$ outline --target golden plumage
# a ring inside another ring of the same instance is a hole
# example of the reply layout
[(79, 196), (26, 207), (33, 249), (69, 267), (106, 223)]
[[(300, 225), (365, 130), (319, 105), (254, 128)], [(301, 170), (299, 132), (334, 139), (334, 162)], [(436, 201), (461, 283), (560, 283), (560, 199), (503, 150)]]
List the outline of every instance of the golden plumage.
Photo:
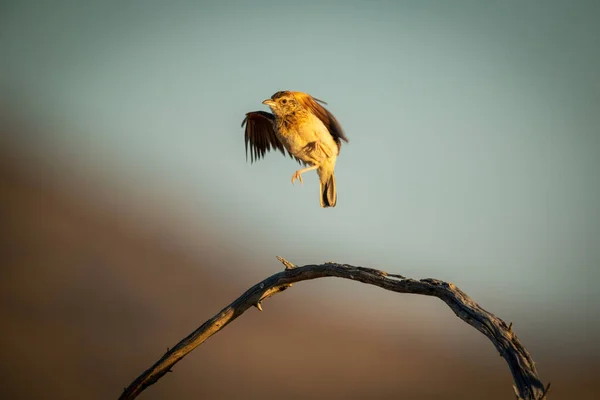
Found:
[(246, 152), (250, 144), (250, 152), (251, 162), (263, 156), (272, 148), (288, 154), (308, 167), (296, 171), (292, 177), (292, 184), (297, 178), (302, 183), (302, 173), (316, 169), (320, 179), (321, 194), (320, 199), (321, 207), (335, 207), (337, 199), (334, 171), (337, 157), (341, 148), (341, 140), (348, 141), (337, 119), (319, 103), (327, 104), (303, 92), (281, 91), (262, 102), (271, 108), (273, 114), (262, 111), (248, 112), (241, 126), (246, 125), (245, 134)]

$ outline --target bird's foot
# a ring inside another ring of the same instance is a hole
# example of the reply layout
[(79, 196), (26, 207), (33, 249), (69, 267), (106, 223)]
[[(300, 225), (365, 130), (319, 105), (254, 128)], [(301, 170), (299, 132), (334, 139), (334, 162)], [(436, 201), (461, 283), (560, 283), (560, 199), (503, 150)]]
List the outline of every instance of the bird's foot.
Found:
[(314, 170), (318, 168), (318, 166), (314, 165), (303, 169), (298, 170), (293, 174), (292, 179), (292, 184), (294, 184), (294, 182), (297, 178), (301, 183), (303, 183), (302, 174), (309, 171)]
[(291, 180), (292, 184), (294, 184), (295, 180), (299, 180), (302, 185), (303, 183), (302, 172), (299, 170), (292, 175), (292, 179)]

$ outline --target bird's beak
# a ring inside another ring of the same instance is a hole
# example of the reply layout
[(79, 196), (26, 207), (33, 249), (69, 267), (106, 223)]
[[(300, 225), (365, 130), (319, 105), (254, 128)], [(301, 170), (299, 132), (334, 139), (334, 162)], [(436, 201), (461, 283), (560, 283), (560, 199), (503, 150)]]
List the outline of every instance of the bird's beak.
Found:
[(275, 102), (271, 99), (267, 99), (262, 102), (262, 104), (264, 104), (270, 106), (276, 105), (275, 104)]

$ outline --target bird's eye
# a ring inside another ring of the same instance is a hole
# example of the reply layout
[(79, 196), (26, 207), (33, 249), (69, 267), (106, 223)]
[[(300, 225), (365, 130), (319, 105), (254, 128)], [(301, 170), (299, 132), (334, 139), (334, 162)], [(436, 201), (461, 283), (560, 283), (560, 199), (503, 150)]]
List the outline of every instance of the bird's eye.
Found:
[(282, 104), (286, 104), (287, 103), (287, 99), (282, 99), (281, 102)]

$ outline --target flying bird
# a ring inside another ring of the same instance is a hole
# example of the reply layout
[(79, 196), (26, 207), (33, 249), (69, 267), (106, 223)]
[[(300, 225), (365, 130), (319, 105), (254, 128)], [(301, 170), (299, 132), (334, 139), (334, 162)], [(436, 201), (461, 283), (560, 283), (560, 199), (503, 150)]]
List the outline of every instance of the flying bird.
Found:
[(291, 179), (293, 185), (296, 179), (303, 183), (302, 174), (316, 169), (320, 180), (320, 207), (336, 207), (337, 197), (334, 170), (341, 146), (341, 141), (348, 141), (337, 119), (325, 108), (320, 104), (328, 104), (323, 101), (315, 98), (306, 93), (290, 91), (280, 91), (261, 103), (269, 106), (272, 112), (256, 111), (247, 113), (242, 125), (245, 129), (246, 159), (250, 153), (251, 163), (259, 159), (272, 149), (279, 150), (283, 155), (287, 153), (305, 167), (296, 171)]

